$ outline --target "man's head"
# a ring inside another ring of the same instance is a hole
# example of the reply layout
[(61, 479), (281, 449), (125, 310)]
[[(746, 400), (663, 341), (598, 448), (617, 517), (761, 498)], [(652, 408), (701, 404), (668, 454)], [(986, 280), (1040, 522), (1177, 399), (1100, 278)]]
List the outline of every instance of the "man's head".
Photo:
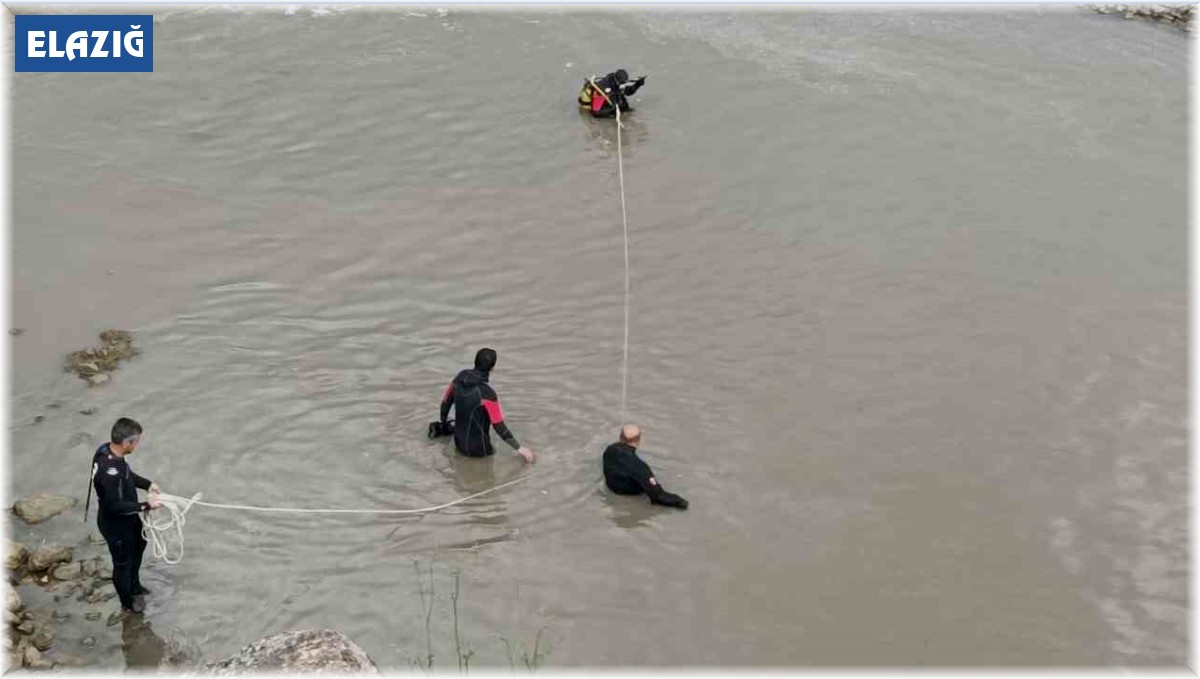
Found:
[(630, 424), (622, 426), (620, 433), (620, 442), (628, 444), (635, 447), (640, 444), (641, 436), (641, 431), (639, 425)]
[(621, 84), (626, 82), (629, 80), (628, 75), (626, 71), (622, 69), (618, 69), (615, 73), (617, 84)]
[(111, 430), (110, 449), (115, 453), (123, 455), (133, 452), (139, 443), (143, 429), (141, 425), (133, 419), (122, 417), (115, 422)]
[(497, 361), (497, 355), (496, 351), (490, 348), (481, 348), (475, 356), (474, 363), (475, 369), (485, 372), (490, 372), (494, 367)]

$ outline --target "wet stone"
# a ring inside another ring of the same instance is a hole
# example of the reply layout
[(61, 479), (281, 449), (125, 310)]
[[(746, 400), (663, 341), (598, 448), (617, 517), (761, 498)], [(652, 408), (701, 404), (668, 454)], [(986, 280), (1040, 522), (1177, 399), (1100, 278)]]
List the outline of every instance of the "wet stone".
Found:
[(63, 581), (73, 580), (79, 578), (83, 573), (83, 568), (81, 562), (73, 562), (68, 564), (58, 567), (53, 570), (53, 575), (55, 579)]
[(33, 666), (42, 660), (41, 652), (37, 648), (32, 645), (25, 647), (24, 656), (25, 663), (30, 666)]
[(36, 632), (32, 638), (32, 642), (37, 649), (41, 651), (48, 650), (53, 644), (56, 635), (53, 629), (47, 627), (43, 627)]
[(30, 553), (29, 549), (23, 544), (19, 542), (9, 542), (6, 554), (5, 566), (10, 571), (15, 571), (26, 563)]
[(13, 512), (27, 523), (32, 524), (37, 524), (55, 516), (76, 504), (75, 498), (61, 495), (49, 494), (35, 494), (18, 499), (13, 506)]
[(29, 557), (28, 564), (31, 571), (37, 572), (41, 572), (57, 564), (69, 562), (73, 559), (73, 550), (68, 547), (53, 545), (48, 545), (37, 548)]

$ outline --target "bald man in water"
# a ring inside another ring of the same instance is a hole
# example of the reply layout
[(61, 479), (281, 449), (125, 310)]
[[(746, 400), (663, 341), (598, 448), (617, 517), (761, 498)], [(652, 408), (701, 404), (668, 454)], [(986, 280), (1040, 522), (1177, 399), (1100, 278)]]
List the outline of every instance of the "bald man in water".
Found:
[(609, 445), (603, 455), (603, 467), (606, 484), (613, 492), (624, 495), (636, 495), (646, 493), (653, 504), (678, 507), (685, 510), (688, 506), (688, 500), (666, 491), (662, 487), (647, 464), (636, 455), (636, 448), (641, 442), (641, 429), (636, 425), (624, 425), (621, 430), (619, 442)]

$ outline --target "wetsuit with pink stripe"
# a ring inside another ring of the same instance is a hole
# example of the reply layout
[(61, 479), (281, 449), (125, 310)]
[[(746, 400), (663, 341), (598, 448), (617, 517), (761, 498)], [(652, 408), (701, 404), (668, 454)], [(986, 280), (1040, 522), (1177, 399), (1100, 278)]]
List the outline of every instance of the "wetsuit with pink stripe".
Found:
[(497, 394), (488, 383), (488, 372), (477, 369), (468, 369), (460, 372), (449, 385), (444, 393), (440, 410), (440, 421), (446, 423), (452, 405), (455, 411), (454, 437), (456, 448), (466, 456), (481, 457), (491, 455), (495, 452), (490, 439), (490, 430), (494, 427), (498, 435), (515, 450), (521, 446), (506, 424)]

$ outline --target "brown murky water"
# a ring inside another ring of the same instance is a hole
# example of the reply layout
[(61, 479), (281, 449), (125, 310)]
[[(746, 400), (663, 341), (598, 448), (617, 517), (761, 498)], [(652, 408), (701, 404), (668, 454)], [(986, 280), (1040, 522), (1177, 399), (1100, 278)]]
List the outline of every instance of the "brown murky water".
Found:
[[(89, 455), (118, 415), (134, 416), (149, 428), (133, 466), (171, 492), (222, 502), (311, 507), (400, 508), (439, 504), (530, 472), (528, 482), (426, 518), (264, 516), (195, 508), (182, 565), (149, 567), (151, 629), (217, 659), (270, 632), (322, 626), (346, 631), (383, 666), (403, 669), (428, 652), (416, 563), (434, 564), (433, 663), (454, 667), (451, 592), (460, 573), (459, 622), (474, 665), (506, 666), (542, 632), (549, 665), (1184, 664), (1187, 651), (1187, 38), (1162, 27), (1067, 8), (616, 13), (213, 7), (157, 10), (154, 74), (17, 74), (13, 81), (13, 322), (12, 491), (83, 494)], [(632, 245), (631, 416), (647, 430), (643, 453), (667, 486), (692, 500), (683, 514), (605, 492), (597, 460), (616, 431), (620, 389), (622, 256), (613, 123), (579, 116), (572, 99), (583, 76), (621, 66), (650, 76), (626, 129), (625, 165)], [(484, 344), (500, 350), (494, 380), (516, 434), (541, 454), (531, 472), (507, 453), (485, 461), (460, 459), (423, 435), (447, 379)], [(61, 359), (108, 327), (132, 328), (142, 354), (99, 389), (61, 372)], [(77, 617), (64, 628), (62, 650), (123, 667), (119, 629), (99, 628), (96, 650), (71, 647), (87, 626)], [(78, 513), (18, 532), (18, 538), (83, 539)], [(156, 639), (141, 639), (129, 663), (154, 653)]]

